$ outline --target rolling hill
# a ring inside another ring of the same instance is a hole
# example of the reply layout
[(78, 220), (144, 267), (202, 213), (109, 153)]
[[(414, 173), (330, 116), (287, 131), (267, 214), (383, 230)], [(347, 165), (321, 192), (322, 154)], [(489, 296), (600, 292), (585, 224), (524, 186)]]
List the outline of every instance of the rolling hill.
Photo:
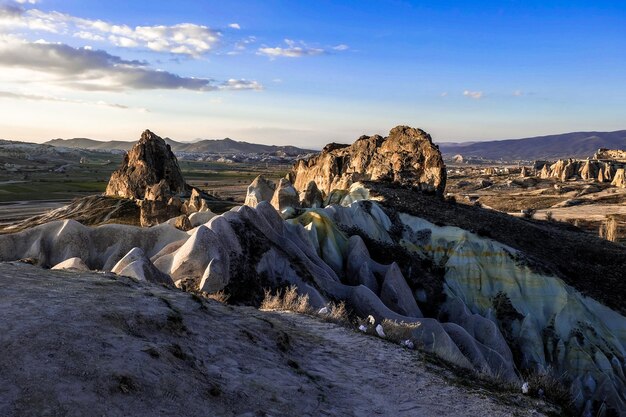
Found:
[(460, 143), (450, 143), (442, 142), (438, 144), (445, 158), (460, 154), (466, 159), (470, 157), (476, 158), (480, 157), (491, 160), (547, 160), (563, 158), (582, 158), (591, 157), (599, 148), (618, 149), (626, 149), (626, 130), (610, 132), (578, 132), (518, 139)]
[[(293, 156), (310, 153), (315, 151), (300, 148), (293, 146), (281, 146), (257, 144), (241, 141), (236, 141), (229, 138), (215, 140), (205, 139), (192, 142), (178, 142), (166, 137), (165, 140), (171, 147), (174, 152), (207, 153), (226, 153), (230, 154), (237, 153), (275, 154), (277, 152), (283, 152), (289, 156)], [(73, 139), (57, 139), (51, 140), (45, 143), (46, 144), (58, 147), (87, 149), (90, 150), (129, 150), (135, 142), (115, 141), (100, 141), (84, 138), (75, 138)]]

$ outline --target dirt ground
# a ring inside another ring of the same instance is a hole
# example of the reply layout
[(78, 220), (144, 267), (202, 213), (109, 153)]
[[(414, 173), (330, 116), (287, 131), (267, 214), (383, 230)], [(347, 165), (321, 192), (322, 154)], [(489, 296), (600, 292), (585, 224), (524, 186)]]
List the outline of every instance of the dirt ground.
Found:
[(252, 308), (228, 306), (180, 291), (106, 274), (51, 271), (20, 263), (0, 264), (0, 415), (5, 416), (228, 416), (366, 416), (379, 415), (402, 416), (528, 416), (559, 415), (559, 410), (539, 400), (513, 393), (495, 394), (480, 387), (457, 384), (444, 370), (437, 370), (423, 360), (420, 353), (318, 319), (287, 313), (262, 312)]

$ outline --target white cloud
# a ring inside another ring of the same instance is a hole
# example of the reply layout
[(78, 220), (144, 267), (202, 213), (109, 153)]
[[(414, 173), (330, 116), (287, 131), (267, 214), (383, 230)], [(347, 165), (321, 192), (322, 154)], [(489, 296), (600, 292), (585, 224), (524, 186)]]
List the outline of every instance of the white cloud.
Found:
[(349, 49), (349, 46), (344, 44), (340, 44), (335, 46), (331, 49), (338, 51), (344, 51)]
[(484, 95), (482, 91), (473, 91), (465, 90), (463, 93), (464, 96), (474, 99), (478, 100), (482, 98)]
[[(263, 87), (256, 81), (230, 79), (222, 82), (211, 79), (179, 76), (173, 73), (152, 68), (142, 61), (124, 59), (101, 50), (96, 50), (85, 48), (74, 48), (65, 44), (33, 43), (11, 37), (0, 38), (0, 67), (13, 70), (20, 70), (11, 82), (26, 83), (36, 81), (80, 90), (121, 91), (132, 89), (139, 90), (162, 89), (180, 89), (200, 91), (231, 90), (259, 90)], [(5, 79), (11, 71), (1, 71)]]
[(293, 58), (307, 56), (320, 55), (326, 53), (325, 49), (310, 47), (302, 41), (298, 42), (288, 39), (284, 39), (286, 47), (267, 47), (265, 46), (258, 49), (257, 54), (267, 56), (272, 58), (281, 57), (288, 57)]
[(35, 4), (39, 3), (39, 0), (15, 0), (17, 3), (22, 4)]
[(0, 6), (0, 30), (12, 32), (19, 29), (67, 34), (83, 39), (101, 42), (106, 40), (116, 46), (127, 48), (133, 48), (140, 47), (159, 52), (197, 56), (205, 54), (214, 49), (220, 41), (221, 33), (206, 26), (189, 23), (182, 23), (174, 25), (136, 26), (120, 25), (100, 20), (85, 19), (54, 11), (48, 12), (35, 9), (22, 9), (20, 6)]
[[(25, 93), (6, 91), (0, 90), (0, 98), (20, 100), (39, 101), (48, 101), (65, 103), (94, 105), (119, 109), (131, 109), (131, 107), (122, 104), (110, 103), (103, 101), (92, 102), (88, 101), (64, 98), (60, 97)], [(148, 110), (141, 108), (143, 112)]]
[(223, 90), (261, 90), (263, 89), (262, 85), (255, 81), (250, 81), (243, 79), (230, 79), (218, 85), (218, 89)]
[(524, 92), (520, 90), (516, 90), (513, 92), (513, 96), (520, 97), (524, 95)]
[(228, 25), (228, 27), (233, 29), (240, 30), (241, 28), (239, 24), (237, 23), (232, 23)]
[(447, 97), (449, 93), (447, 92), (443, 92), (439, 95), (442, 97)]

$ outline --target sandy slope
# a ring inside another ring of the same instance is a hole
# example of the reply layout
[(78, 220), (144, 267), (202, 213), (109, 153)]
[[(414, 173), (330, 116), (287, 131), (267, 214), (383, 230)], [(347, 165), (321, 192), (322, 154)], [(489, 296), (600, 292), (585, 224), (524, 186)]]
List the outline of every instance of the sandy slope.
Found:
[(268, 313), (245, 307), (233, 307), (194, 297), (187, 293), (104, 274), (51, 271), (19, 263), (7, 263), (0, 266), (0, 416), (238, 416), (304, 416), (308, 415), (367, 416), (371, 415), (422, 416), (462, 415), (467, 416), (540, 416), (549, 406), (526, 397), (512, 396), (507, 399), (518, 405), (508, 406), (484, 389), (462, 387), (422, 360), (419, 353), (315, 319), (287, 313)]

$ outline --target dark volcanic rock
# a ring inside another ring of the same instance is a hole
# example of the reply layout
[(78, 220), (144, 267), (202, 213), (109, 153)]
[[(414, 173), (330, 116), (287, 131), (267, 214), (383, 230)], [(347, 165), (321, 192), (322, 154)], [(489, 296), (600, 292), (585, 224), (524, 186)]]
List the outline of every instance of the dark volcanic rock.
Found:
[(176, 158), (168, 144), (161, 138), (148, 130), (142, 133), (141, 138), (125, 156), (122, 167), (113, 173), (106, 189), (105, 195), (119, 197), (139, 199), (143, 199), (147, 187), (154, 185), (164, 180), (171, 192), (177, 194), (185, 192), (188, 188), (185, 183)]
[(360, 181), (385, 181), (418, 188), (424, 191), (432, 192), (442, 195), (446, 185), (446, 174), (444, 162), (438, 147), (434, 145), (430, 136), (424, 131), (406, 126), (397, 126), (391, 130), (389, 136), (385, 138), (378, 135), (361, 137), (351, 145), (330, 144), (326, 146), (320, 154), (306, 160), (298, 160), (288, 176), (298, 191), (304, 191), (312, 180), (325, 195), (336, 189), (348, 189), (351, 184)]

